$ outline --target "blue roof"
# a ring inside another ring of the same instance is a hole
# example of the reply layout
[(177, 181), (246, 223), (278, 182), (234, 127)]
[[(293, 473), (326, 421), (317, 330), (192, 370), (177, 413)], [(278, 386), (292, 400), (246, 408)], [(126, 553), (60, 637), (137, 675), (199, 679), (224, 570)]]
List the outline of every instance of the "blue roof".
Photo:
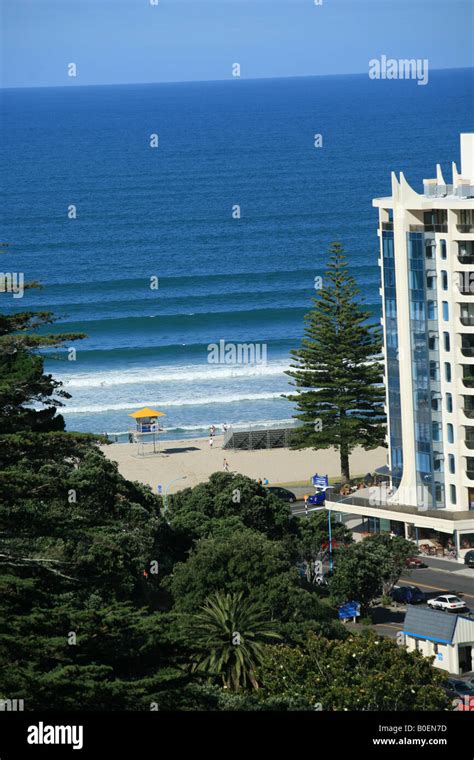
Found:
[(407, 635), (417, 638), (421, 638), (439, 643), (451, 644), (453, 640), (457, 621), (457, 615), (440, 612), (424, 608), (408, 607), (405, 617), (403, 632)]

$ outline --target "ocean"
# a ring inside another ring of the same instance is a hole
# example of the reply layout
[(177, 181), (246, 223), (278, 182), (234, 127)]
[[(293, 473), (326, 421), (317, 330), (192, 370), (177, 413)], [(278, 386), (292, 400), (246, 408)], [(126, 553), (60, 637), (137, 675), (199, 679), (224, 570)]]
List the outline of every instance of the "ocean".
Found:
[[(434, 176), (437, 161), (449, 179), (451, 160), (459, 161), (459, 132), (473, 130), (473, 70), (431, 71), (427, 87), (412, 81), (370, 80), (367, 75), (171, 84), (23, 89), (1, 91), (2, 240), (11, 244), (10, 253), (2, 257), (2, 270), (24, 272), (26, 280), (41, 280), (43, 290), (28, 290), (20, 300), (5, 295), (1, 304), (12, 310), (52, 309), (59, 319), (52, 331), (83, 332), (89, 337), (75, 344), (76, 361), (69, 361), (66, 349), (46, 362), (47, 371), (62, 380), (71, 397), (63, 410), (68, 430), (126, 434), (130, 423), (129, 413), (145, 405), (163, 410), (167, 438), (205, 436), (210, 424), (272, 425), (290, 422), (294, 409), (282, 395), (290, 390), (284, 370), (289, 366), (289, 350), (298, 346), (303, 333), (303, 318), (314, 295), (314, 278), (323, 275), (330, 241), (341, 241), (364, 300), (377, 320), (380, 316), (377, 217), (371, 198), (390, 194), (390, 172), (403, 170), (412, 186), (420, 192), (423, 178)], [(209, 345), (221, 342), (228, 344), (250, 343), (265, 347), (267, 363), (234, 365), (209, 363)], [(314, 147), (314, 134), (322, 134), (323, 147)], [(151, 135), (158, 135), (158, 148), (150, 147)]]

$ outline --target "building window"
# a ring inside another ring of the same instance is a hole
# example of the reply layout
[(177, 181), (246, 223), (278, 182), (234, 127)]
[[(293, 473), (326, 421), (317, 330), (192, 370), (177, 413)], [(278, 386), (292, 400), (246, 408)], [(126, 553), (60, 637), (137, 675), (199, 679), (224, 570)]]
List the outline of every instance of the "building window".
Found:
[(448, 460), (449, 470), (450, 474), (455, 474), (455, 458), (453, 454), (449, 454), (448, 456)]
[(445, 362), (445, 378), (446, 382), (451, 382), (451, 365), (449, 362)]
[(454, 443), (454, 428), (452, 424), (448, 422), (447, 427), (447, 437), (448, 443)]
[(432, 437), (433, 441), (437, 442), (441, 442), (442, 438), (442, 432), (441, 423), (437, 421), (433, 421), (435, 422), (432, 422)]
[(446, 240), (443, 239), (440, 241), (441, 245), (441, 257), (442, 259), (446, 259), (447, 257), (447, 245)]
[(435, 241), (433, 240), (427, 240), (425, 244), (425, 254), (427, 259), (434, 259), (435, 255)]
[(446, 408), (447, 412), (452, 413), (453, 409), (452, 393), (447, 393), (446, 396)]
[(449, 321), (449, 306), (448, 302), (444, 301), (442, 302), (442, 306), (443, 320), (445, 321)]
[(427, 318), (430, 320), (436, 320), (436, 302), (432, 301), (433, 300), (428, 300), (427, 303)]
[(436, 484), (435, 482), (435, 498), (436, 502), (442, 502), (444, 497), (443, 493), (444, 489), (442, 483), (437, 482)]
[(449, 290), (448, 289), (448, 275), (447, 271), (443, 270), (441, 272), (441, 281), (442, 289), (445, 291)]
[(451, 351), (450, 350), (450, 336), (448, 332), (444, 332), (443, 334), (444, 342), (444, 350), (447, 352)]
[(450, 486), (450, 499), (452, 504), (455, 505), (456, 503), (456, 486), (452, 484)]

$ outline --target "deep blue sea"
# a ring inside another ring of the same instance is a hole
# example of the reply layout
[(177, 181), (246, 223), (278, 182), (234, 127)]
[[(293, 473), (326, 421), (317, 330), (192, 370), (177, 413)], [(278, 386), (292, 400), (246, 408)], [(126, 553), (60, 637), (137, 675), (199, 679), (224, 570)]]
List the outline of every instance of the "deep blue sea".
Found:
[[(403, 170), (409, 182), (420, 192), (423, 178), (432, 176), (439, 161), (449, 182), (451, 160), (459, 161), (459, 132), (473, 130), (474, 96), (472, 70), (431, 72), (427, 87), (412, 81), (375, 81), (364, 75), (202, 83), (26, 89), (2, 91), (2, 204), (1, 239), (10, 243), (12, 252), (2, 257), (2, 271), (24, 271), (26, 280), (41, 280), (44, 289), (26, 291), (23, 300), (4, 296), (2, 303), (15, 310), (52, 309), (59, 318), (55, 331), (82, 331), (89, 336), (76, 345), (76, 361), (68, 361), (66, 351), (46, 365), (72, 395), (64, 411), (69, 430), (117, 433), (129, 429), (129, 413), (145, 404), (162, 410), (169, 437), (203, 435), (210, 424), (267, 424), (292, 418), (291, 404), (280, 396), (289, 390), (284, 370), (289, 364), (289, 349), (299, 346), (304, 318), (314, 295), (314, 278), (323, 273), (330, 241), (341, 240), (364, 299), (378, 319), (380, 312), (377, 217), (371, 198), (390, 194), (390, 172)], [(251, 367), (208, 364), (208, 345), (222, 340), (231, 343), (266, 343), (268, 364)], [(323, 134), (323, 148), (313, 147), (314, 134)], [(159, 148), (150, 148), (150, 134), (159, 135)], [(232, 219), (232, 206), (241, 207), (241, 219)], [(77, 219), (67, 218), (70, 205), (77, 207)], [(150, 277), (158, 277), (159, 289), (150, 290)]]

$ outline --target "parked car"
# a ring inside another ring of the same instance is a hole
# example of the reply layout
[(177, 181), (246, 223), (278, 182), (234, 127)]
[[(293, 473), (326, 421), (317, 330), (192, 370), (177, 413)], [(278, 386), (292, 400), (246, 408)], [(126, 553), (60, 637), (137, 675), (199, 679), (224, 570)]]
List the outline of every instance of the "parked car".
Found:
[(424, 593), (416, 586), (395, 586), (390, 593), (392, 600), (398, 603), (405, 604), (416, 604), (424, 602), (426, 598)]
[(467, 552), (464, 559), (464, 563), (470, 568), (474, 568), (474, 550)]
[(296, 500), (296, 495), (292, 492), (282, 487), (272, 486), (274, 487), (268, 487), (267, 490), (278, 498), (288, 503), (294, 503)]
[(449, 695), (461, 698), (461, 699), (466, 696), (474, 696), (474, 688), (466, 681), (460, 679), (452, 678), (448, 678), (446, 684)]
[(468, 609), (466, 603), (458, 597), (453, 595), (441, 595), (427, 600), (427, 605), (434, 609), (457, 612)]
[(423, 562), (421, 558), (420, 558), (416, 556), (408, 558), (407, 557), (406, 563), (406, 567), (414, 569), (427, 568), (428, 566), (427, 564)]
[(313, 494), (305, 495), (304, 498), (305, 503), (313, 505), (317, 505), (324, 506), (325, 502), (325, 498), (326, 496), (325, 491), (321, 491)]

